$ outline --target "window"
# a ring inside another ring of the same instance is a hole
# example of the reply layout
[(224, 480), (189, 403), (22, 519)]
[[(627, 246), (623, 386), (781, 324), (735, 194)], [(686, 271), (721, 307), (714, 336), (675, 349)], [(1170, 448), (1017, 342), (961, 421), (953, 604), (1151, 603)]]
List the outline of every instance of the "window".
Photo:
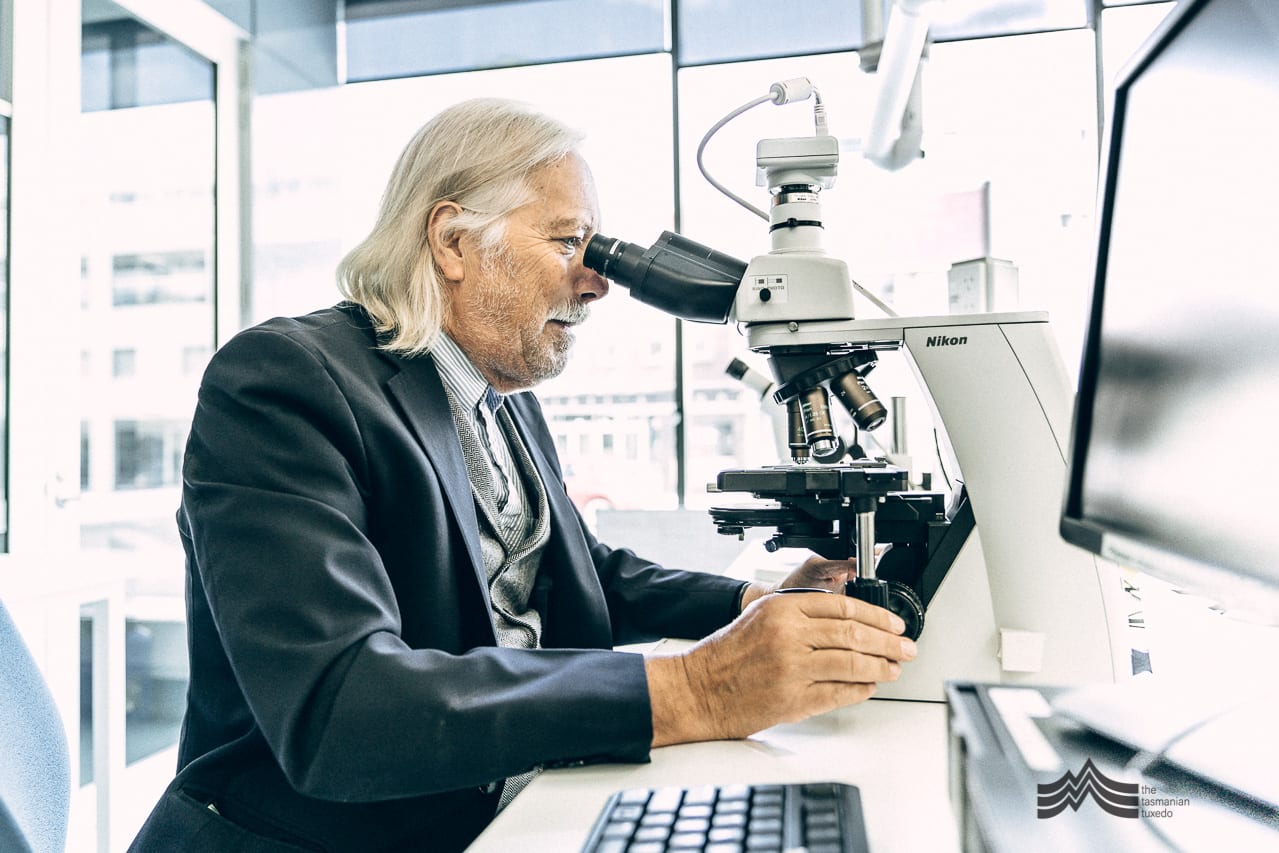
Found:
[(535, 63), (654, 52), (665, 49), (665, 1), (659, 0), (535, 0), (531, 2), (388, 2), (384, 0), (346, 0), (347, 80), (354, 82), (473, 69), (531, 65)]
[(680, 45), (679, 58), (681, 64), (691, 65), (730, 60), (808, 53), (822, 53), (861, 46), (863, 39), (860, 2), (844, 0), (819, 0), (781, 5), (767, 0), (692, 0), (678, 4)]
[[(85, 230), (82, 328), (90, 373), (83, 385), (82, 496), (81, 542), (85, 548), (126, 549), (166, 547), (171, 565), (182, 564), (174, 521), (182, 440), (194, 408), (201, 353), (207, 356), (213, 349), (214, 163), (214, 113), (211, 64), (167, 38), (124, 18), (88, 24), (84, 48), (85, 99), (83, 115), (82, 212), (96, 227)], [(94, 99), (94, 89), (113, 90), (115, 100)], [(181, 572), (169, 572), (175, 589), (181, 589)], [(173, 74), (182, 68), (181, 80), (152, 81)], [(103, 29), (129, 37), (99, 38)], [(146, 536), (118, 534), (123, 530), (146, 530)]]
[[(882, 0), (885, 15), (877, 22), (863, 28), (862, 3), (845, 0), (820, 0), (782, 5), (764, 0), (685, 0), (678, 4), (680, 64), (688, 66), (744, 59), (823, 54), (860, 48), (879, 40), (892, 12), (893, 0)], [(1088, 0), (983, 0), (979, 3), (955, 1), (934, 3), (927, 11), (931, 18), (930, 34), (936, 42), (1086, 26)]]
[[(9, 363), (7, 338), (9, 291), (8, 237), (9, 231), (9, 120), (7, 115), (0, 115), (0, 448), (8, 448), (8, 419), (7, 415)], [(0, 552), (8, 551), (8, 492), (7, 453), (0, 452)], [(0, 100), (0, 109), (8, 113), (8, 80), (0, 80), (0, 87), (4, 100)], [(7, 67), (8, 63), (0, 60), (0, 67)]]
[(86, 112), (192, 101), (207, 97), (213, 86), (213, 66), (176, 42), (135, 19), (120, 16), (113, 3), (96, 4), (102, 18), (94, 20), (87, 15), (82, 30), (82, 110)]
[[(115, 255), (112, 260), (112, 305), (119, 306), (181, 302), (206, 302), (211, 298), (204, 250)], [(158, 204), (149, 215), (154, 216), (162, 207)]]
[(182, 452), (189, 423), (181, 420), (164, 421), (119, 421), (114, 424), (115, 444), (115, 488), (119, 490), (134, 489), (150, 489), (175, 485), (179, 482)]
[[(199, 374), (215, 344), (215, 131), (214, 64), (134, 19), (112, 3), (88, 3), (82, 38), (80, 144), (76, 176), (82, 220), (80, 345), (85, 355), (81, 388), (79, 542), (91, 566), (114, 565), (113, 556), (127, 554), (125, 617), (125, 761), (130, 764), (177, 743), (186, 680), (182, 613), (183, 559), (175, 521), (183, 449), (195, 403)], [(144, 802), (153, 802), (159, 791), (152, 781), (128, 792)], [(82, 782), (90, 781), (87, 737), (81, 742)]]
[(113, 362), (112, 376), (118, 378), (134, 376), (136, 370), (137, 352), (133, 349), (117, 349), (112, 352)]

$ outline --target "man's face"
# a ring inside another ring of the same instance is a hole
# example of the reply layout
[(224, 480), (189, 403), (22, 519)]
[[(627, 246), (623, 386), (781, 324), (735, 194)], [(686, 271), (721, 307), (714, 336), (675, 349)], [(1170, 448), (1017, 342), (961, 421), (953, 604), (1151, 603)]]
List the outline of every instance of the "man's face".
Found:
[(506, 393), (527, 388), (563, 372), (574, 337), (571, 328), (587, 318), (589, 303), (608, 294), (608, 281), (582, 265), (583, 247), (598, 226), (599, 210), (592, 176), (584, 161), (575, 154), (531, 173), (528, 180), (535, 199), (508, 217), (504, 242), (492, 251), (480, 251), (469, 237), (462, 241), (466, 248), (463, 280), (456, 284), (445, 329), (496, 390)]

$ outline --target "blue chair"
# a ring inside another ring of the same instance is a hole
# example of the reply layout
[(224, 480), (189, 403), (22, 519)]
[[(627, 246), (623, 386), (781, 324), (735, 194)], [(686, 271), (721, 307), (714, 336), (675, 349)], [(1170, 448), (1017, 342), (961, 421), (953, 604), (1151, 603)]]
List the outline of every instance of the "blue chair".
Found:
[(71, 789), (69, 754), (63, 724), (42, 676), (4, 605), (0, 602), (0, 851), (20, 853), (65, 853)]

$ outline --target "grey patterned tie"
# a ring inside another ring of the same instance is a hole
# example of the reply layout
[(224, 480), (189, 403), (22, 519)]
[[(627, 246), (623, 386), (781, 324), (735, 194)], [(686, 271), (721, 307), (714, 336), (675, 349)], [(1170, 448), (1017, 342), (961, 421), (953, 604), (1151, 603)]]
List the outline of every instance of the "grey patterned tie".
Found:
[(496, 412), (502, 404), (502, 399), (491, 386), (486, 389), (485, 396), (476, 407), (477, 429), (480, 442), (487, 454), (489, 463), (497, 473), (497, 482), (492, 483), (498, 511), (502, 511), (506, 507), (510, 493), (510, 482), (507, 474), (493, 449), (490, 429), (496, 426)]

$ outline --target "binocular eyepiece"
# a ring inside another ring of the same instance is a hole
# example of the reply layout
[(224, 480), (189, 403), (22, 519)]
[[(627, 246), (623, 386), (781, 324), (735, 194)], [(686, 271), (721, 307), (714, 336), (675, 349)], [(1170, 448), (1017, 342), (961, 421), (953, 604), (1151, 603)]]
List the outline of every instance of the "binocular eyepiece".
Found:
[(647, 248), (596, 233), (588, 242), (582, 260), (586, 267), (629, 289), (634, 298), (665, 312), (690, 321), (722, 324), (727, 322), (740, 284), (747, 268), (745, 262), (714, 250), (666, 230), (651, 247)]

